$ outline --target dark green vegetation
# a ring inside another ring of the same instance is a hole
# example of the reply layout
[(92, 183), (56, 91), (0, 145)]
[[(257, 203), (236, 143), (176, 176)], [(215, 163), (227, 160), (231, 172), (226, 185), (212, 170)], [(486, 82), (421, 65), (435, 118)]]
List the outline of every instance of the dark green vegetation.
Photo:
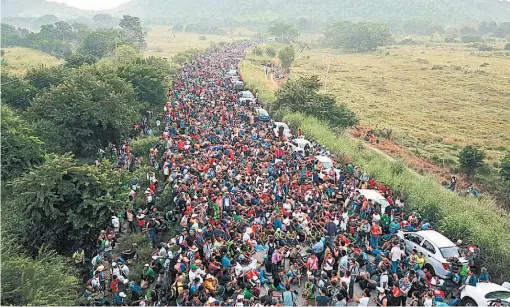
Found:
[(358, 122), (353, 112), (347, 108), (346, 104), (340, 104), (331, 96), (319, 93), (322, 84), (316, 75), (311, 77), (301, 77), (295, 80), (289, 80), (277, 91), (277, 98), (275, 102), (271, 104), (271, 108), (277, 116), (281, 117), (288, 113), (300, 113), (322, 119), (332, 127), (341, 128), (349, 127), (354, 125)]
[(368, 22), (360, 22), (356, 23), (348, 22), (336, 22), (325, 30), (323, 42), (324, 46), (332, 48), (342, 48), (345, 50), (363, 52), (375, 50), (379, 46), (386, 45), (391, 42), (392, 35), (387, 25)]
[[(52, 40), (69, 43), (73, 50), (73, 57), (63, 65), (52, 67), (41, 66), (30, 70), (23, 76), (10, 75), (8, 61), (2, 63), (2, 117), (1, 124), (2, 146), (2, 194), (2, 305), (76, 305), (81, 294), (81, 274), (69, 259), (75, 248), (94, 249), (99, 232), (109, 224), (113, 214), (119, 214), (128, 204), (128, 183), (132, 176), (142, 178), (149, 169), (145, 166), (133, 173), (116, 169), (118, 158), (104, 159), (99, 168), (90, 163), (98, 157), (97, 151), (128, 137), (134, 138), (138, 135), (132, 127), (147, 110), (158, 110), (165, 102), (168, 85), (165, 80), (173, 72), (166, 60), (151, 57), (143, 58), (140, 51), (144, 46), (144, 35), (137, 19), (127, 17), (120, 30), (103, 29), (81, 32), (57, 32)], [(137, 156), (145, 156), (149, 148), (158, 140), (154, 137), (135, 139), (131, 147)], [(111, 33), (122, 35), (131, 42), (116, 46)], [(65, 29), (64, 22), (57, 25), (43, 26), (43, 29)], [(147, 259), (150, 254), (150, 248), (141, 247), (141, 252)], [(28, 37), (40, 39), (42, 34), (27, 33)], [(132, 239), (149, 241), (145, 235)], [(161, 197), (167, 201), (172, 197)], [(2, 40), (10, 38), (2, 35)], [(75, 43), (70, 43), (79, 36)]]
[(42, 25), (39, 32), (32, 32), (24, 28), (17, 28), (9, 24), (2, 23), (2, 32), (1, 41), (2, 47), (18, 46), (36, 49), (49, 53), (59, 58), (69, 59), (70, 65), (75, 66), (86, 63), (90, 64), (108, 55), (112, 55), (115, 51), (118, 45), (133, 45), (138, 48), (145, 47), (144, 33), (140, 24), (140, 20), (136, 17), (125, 15), (119, 22), (120, 28), (104, 28), (93, 30), (86, 25), (78, 22), (69, 23), (65, 21), (57, 21), (51, 24), (46, 24)]

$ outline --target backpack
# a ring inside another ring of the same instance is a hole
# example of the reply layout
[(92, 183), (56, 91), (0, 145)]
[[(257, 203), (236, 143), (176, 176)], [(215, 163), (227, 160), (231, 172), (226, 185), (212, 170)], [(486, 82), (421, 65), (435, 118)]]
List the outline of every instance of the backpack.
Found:
[(275, 243), (270, 243), (268, 244), (269, 248), (268, 251), (267, 255), (268, 253), (268, 258), (274, 253), (275, 249)]
[(308, 299), (313, 299), (315, 295), (314, 291), (315, 289), (315, 285), (311, 283), (307, 282), (305, 284), (302, 292), (302, 296)]
[(469, 270), (468, 266), (464, 265), (463, 265), (459, 273), (460, 276), (465, 277), (467, 274)]

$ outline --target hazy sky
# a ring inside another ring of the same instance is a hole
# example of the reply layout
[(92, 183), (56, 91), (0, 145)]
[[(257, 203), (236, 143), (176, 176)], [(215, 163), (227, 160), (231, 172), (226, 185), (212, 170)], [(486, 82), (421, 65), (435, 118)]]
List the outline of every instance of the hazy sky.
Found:
[(119, 6), (119, 5), (130, 1), (131, 0), (49, 0), (47, 1), (55, 2), (64, 3), (70, 6), (82, 9), (89, 10), (100, 10), (113, 8)]

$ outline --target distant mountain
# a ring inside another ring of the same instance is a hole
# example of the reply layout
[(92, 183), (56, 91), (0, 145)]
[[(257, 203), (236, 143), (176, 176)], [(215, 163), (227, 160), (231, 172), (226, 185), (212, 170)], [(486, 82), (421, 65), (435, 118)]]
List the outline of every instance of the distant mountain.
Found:
[(1, 14), (2, 18), (9, 17), (40, 17), (46, 15), (53, 15), (59, 18), (66, 19), (76, 18), (82, 16), (92, 16), (94, 12), (81, 10), (61, 3), (50, 2), (45, 0), (1, 0)]
[[(302, 17), (323, 22), (342, 20), (363, 20), (396, 22), (412, 19), (425, 19), (445, 24), (459, 24), (483, 20), (510, 21), (510, 2), (501, 0), (133, 0), (114, 9), (101, 12), (120, 17), (125, 14), (141, 17), (143, 23), (161, 23), (172, 24), (178, 22), (195, 22), (199, 20), (215, 22), (222, 19), (251, 22), (256, 21), (261, 22), (277, 19), (297, 19)], [(71, 19), (79, 17), (89, 17), (100, 12), (85, 11), (62, 4), (43, 0), (1, 0), (1, 17), (36, 17), (44, 15), (54, 15), (62, 19)]]
[(245, 0), (241, 1), (237, 0), (134, 0), (108, 12), (113, 15), (129, 14), (139, 16), (143, 21), (156, 20), (163, 20), (170, 24), (176, 21), (193, 21), (210, 18), (219, 19), (229, 19), (233, 18), (239, 21), (259, 19), (295, 19), (302, 17), (324, 21), (333, 20), (367, 20), (395, 22), (412, 19), (426, 19), (447, 24), (456, 24), (483, 20), (510, 21), (510, 2), (497, 0)]

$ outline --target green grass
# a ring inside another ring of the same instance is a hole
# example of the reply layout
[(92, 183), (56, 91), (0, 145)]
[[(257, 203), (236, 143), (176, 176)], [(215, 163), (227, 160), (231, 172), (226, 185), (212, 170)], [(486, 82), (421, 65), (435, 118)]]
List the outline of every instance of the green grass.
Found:
[(28, 70), (44, 65), (49, 67), (58, 65), (64, 63), (64, 60), (60, 60), (53, 56), (44, 52), (32, 49), (21, 47), (10, 47), (8, 48), (1, 48), (4, 52), (4, 59), (8, 65), (9, 73), (17, 75), (24, 75)]
[(460, 197), (453, 193), (446, 190), (432, 178), (420, 175), (406, 168), (401, 166), (401, 162), (393, 162), (380, 154), (366, 148), (363, 143), (355, 140), (345, 134), (337, 135), (330, 130), (327, 125), (315, 119), (297, 114), (289, 114), (284, 118), (302, 129), (306, 136), (316, 139), (319, 143), (324, 145), (340, 159), (350, 158), (365, 171), (403, 195), (406, 203), (410, 209), (418, 210), (422, 215), (436, 222), (440, 230), (453, 240), (460, 239), (467, 243), (477, 244), (480, 248), (483, 263), (490, 271), (494, 280), (502, 281), (510, 279), (510, 226), (508, 220), (509, 216), (500, 210), (492, 200), (477, 201), (470, 198)]

